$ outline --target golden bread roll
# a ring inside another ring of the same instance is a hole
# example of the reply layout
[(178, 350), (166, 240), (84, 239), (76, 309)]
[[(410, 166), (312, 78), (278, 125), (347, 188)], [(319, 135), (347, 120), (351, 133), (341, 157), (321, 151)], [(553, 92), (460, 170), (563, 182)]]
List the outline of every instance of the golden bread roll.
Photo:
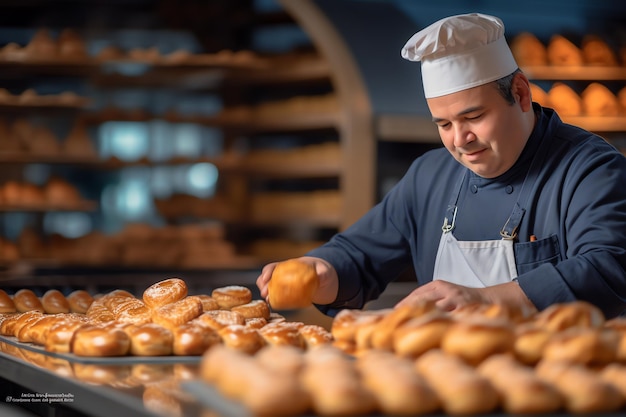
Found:
[(582, 66), (584, 62), (582, 51), (573, 43), (562, 35), (555, 34), (551, 38), (548, 44), (547, 49), (548, 60), (551, 65), (558, 66)]
[(559, 115), (564, 116), (582, 116), (584, 109), (582, 99), (570, 86), (562, 82), (555, 82), (547, 93), (552, 107), (556, 110)]
[(13, 300), (4, 290), (0, 289), (0, 314), (9, 313), (13, 313), (17, 312), (17, 309), (13, 301)]
[(586, 65), (599, 66), (617, 66), (618, 64), (617, 56), (614, 50), (600, 36), (592, 34), (587, 34), (583, 36), (581, 47), (584, 61)]
[(255, 317), (253, 318), (249, 318), (245, 319), (244, 318), (245, 322), (244, 324), (248, 327), (252, 328), (257, 329), (261, 328), (268, 324), (267, 320), (261, 317)]
[(621, 111), (621, 106), (617, 97), (612, 91), (602, 84), (597, 82), (592, 82), (585, 88), (581, 94), (584, 108), (584, 112), (586, 116), (606, 117), (615, 117), (620, 115)]
[(232, 307), (231, 310), (240, 314), (246, 319), (259, 317), (267, 320), (270, 316), (270, 310), (268, 304), (263, 300), (253, 300), (248, 303)]
[(55, 314), (48, 314), (43, 316), (32, 325), (29, 328), (26, 335), (27, 340), (33, 343), (40, 346), (44, 346), (49, 332), (53, 325), (62, 321), (65, 319), (63, 314), (53, 315)]
[(119, 329), (87, 324), (76, 329), (70, 343), (70, 352), (78, 356), (95, 357), (104, 357), (125, 356), (130, 352), (131, 339), (123, 330)]
[(303, 369), (305, 362), (303, 351), (295, 346), (287, 345), (266, 345), (256, 353), (255, 358), (258, 364), (267, 369), (279, 374), (296, 375)]
[(441, 350), (448, 354), (458, 356), (468, 363), (473, 365), (477, 365), (492, 354), (512, 352), (514, 347), (514, 329), (512, 325), (504, 320), (486, 319), (481, 319), (474, 317), (461, 321), (457, 321), (448, 328), (441, 341)]
[(529, 85), (531, 92), (532, 100), (537, 103), (544, 107), (552, 107), (551, 101), (549, 96), (547, 92), (542, 88), (536, 84), (531, 82)]
[(203, 311), (209, 311), (221, 309), (217, 301), (210, 296), (206, 294), (200, 294), (196, 296), (199, 297), (202, 302), (203, 306)]
[(141, 300), (136, 300), (136, 302), (125, 303), (123, 307), (115, 311), (115, 320), (120, 323), (127, 323), (139, 325), (153, 322), (152, 321), (152, 310), (147, 307)]
[(200, 361), (199, 370), (200, 376), (202, 380), (212, 385), (218, 386), (217, 382), (228, 370), (230, 362), (235, 362), (241, 359), (241, 360), (251, 362), (251, 358), (248, 355), (230, 348), (222, 344), (216, 344), (204, 352)]
[(252, 293), (250, 289), (246, 287), (236, 285), (232, 285), (214, 289), (211, 294), (211, 297), (218, 302), (221, 309), (230, 309), (236, 306), (246, 304), (252, 301)]
[(543, 358), (547, 360), (577, 363), (588, 365), (602, 365), (610, 363), (616, 359), (617, 350), (620, 342), (620, 335), (617, 331), (609, 329), (575, 328), (569, 328), (554, 335), (549, 339), (545, 346), (543, 353)]
[(329, 416), (336, 415), (346, 416), (351, 415), (367, 415), (378, 409), (376, 400), (365, 386), (356, 368), (354, 361), (345, 355), (341, 355), (339, 350), (334, 349), (327, 347), (321, 347), (307, 352), (309, 352), (305, 358), (305, 366), (299, 376), (304, 388), (311, 396), (312, 408), (316, 414)]
[(534, 34), (527, 32), (522, 32), (514, 37), (510, 46), (515, 59), (519, 66), (542, 66), (548, 64), (547, 51), (546, 47)]
[(104, 302), (103, 298), (93, 301), (85, 314), (87, 318), (91, 321), (95, 323), (104, 323), (109, 322), (115, 320), (115, 316), (112, 311), (108, 309)]
[(20, 289), (14, 294), (13, 298), (16, 308), (18, 312), (38, 311), (44, 314), (45, 310), (41, 302), (41, 301), (33, 291), (29, 289)]
[(606, 320), (601, 310), (596, 306), (584, 301), (576, 301), (574, 302), (553, 304), (537, 314), (534, 318), (534, 322), (537, 326), (542, 327), (552, 332), (558, 332), (573, 327), (597, 328), (603, 326)]
[(544, 349), (550, 339), (555, 333), (532, 322), (517, 325), (515, 328), (515, 337), (513, 350), (516, 357), (519, 361), (527, 365), (534, 365), (542, 359)]
[(152, 321), (155, 323), (167, 328), (172, 329), (200, 316), (203, 312), (202, 307), (202, 303), (199, 298), (192, 296), (188, 296), (180, 300), (170, 304), (167, 304), (152, 311)]
[(44, 347), (46, 351), (58, 353), (69, 353), (71, 349), (71, 343), (75, 331), (79, 328), (85, 325), (85, 321), (75, 320), (63, 320), (52, 325), (48, 331), (48, 335), (45, 341)]
[(257, 331), (260, 334), (267, 344), (274, 345), (290, 345), (301, 349), (305, 349), (305, 342), (303, 337), (299, 330), (303, 325), (303, 323), (293, 322), (284, 322), (280, 323), (275, 323), (267, 325)]
[(13, 330), (14, 331), (13, 336), (17, 338), (21, 342), (30, 342), (31, 340), (26, 337), (28, 329), (38, 320), (44, 316), (44, 314), (36, 310), (32, 310), (21, 314), (17, 321), (15, 323)]
[(179, 301), (188, 295), (188, 288), (184, 280), (177, 278), (170, 278), (151, 285), (143, 291), (142, 299), (146, 306), (151, 309), (156, 309), (165, 305)]
[(535, 368), (536, 375), (556, 387), (564, 398), (565, 409), (572, 413), (598, 413), (615, 411), (621, 408), (624, 403), (624, 399), (618, 389), (605, 381), (595, 372), (583, 365), (579, 364), (556, 361), (542, 360)]
[(377, 400), (378, 408), (384, 415), (418, 415), (437, 412), (440, 406), (439, 401), (435, 393), (422, 376), (417, 373), (411, 360), (395, 356), (392, 352), (370, 350), (357, 359), (356, 365), (359, 370), (365, 386)]
[(376, 324), (376, 328), (371, 337), (371, 343), (373, 348), (378, 349), (393, 350), (393, 336), (396, 329), (406, 322), (413, 318), (422, 316), (435, 310), (435, 304), (432, 302), (425, 302), (414, 305), (398, 307), (390, 311)]
[(222, 342), (220, 335), (213, 329), (190, 323), (186, 323), (172, 330), (174, 338), (173, 345), (173, 354), (179, 356), (192, 356), (201, 355), (212, 346)]
[(613, 386), (620, 391), (624, 399), (626, 399), (626, 365), (617, 363), (611, 363), (601, 369), (599, 375), (602, 380), (608, 383)]
[(429, 385), (433, 388), (440, 400), (442, 408), (446, 413), (455, 415), (462, 414), (482, 414), (492, 412), (499, 404), (499, 395), (488, 379), (481, 375), (472, 367), (456, 356), (447, 354), (438, 349), (432, 349), (425, 353), (416, 360), (415, 365), (418, 373), (424, 377)]
[(44, 308), (45, 312), (49, 314), (68, 313), (70, 312), (70, 306), (69, 302), (63, 294), (59, 290), (51, 289), (46, 291), (41, 298), (41, 302)]
[(384, 314), (379, 314), (376, 319), (365, 321), (361, 321), (354, 331), (354, 341), (347, 341), (335, 340), (335, 342), (345, 344), (343, 349), (349, 349), (345, 352), (352, 350), (355, 356), (363, 352), (366, 352), (373, 348), (372, 342), (372, 338), (377, 328), (377, 324), (384, 316)]
[(130, 346), (129, 353), (136, 356), (164, 356), (171, 355), (173, 351), (173, 347), (174, 337), (172, 331), (156, 324), (152, 323), (140, 324), (142, 325), (133, 326), (126, 332), (130, 338)]
[(216, 330), (218, 330), (229, 325), (245, 325), (245, 318), (237, 312), (225, 310), (213, 310), (204, 312), (193, 322), (203, 326)]
[(145, 386), (142, 395), (142, 400), (144, 407), (148, 410), (160, 415), (175, 416), (184, 416), (184, 407), (180, 399), (169, 390), (161, 388), (158, 383), (153, 382)]
[(66, 298), (68, 300), (70, 307), (70, 311), (74, 313), (86, 314), (86, 313), (94, 300), (92, 296), (87, 291), (83, 290), (76, 290), (68, 294)]
[(265, 342), (257, 330), (249, 328), (243, 325), (233, 324), (224, 327), (218, 331), (224, 345), (232, 349), (249, 354), (254, 354), (264, 346), (265, 346)]
[(342, 309), (334, 318), (331, 325), (331, 332), (336, 341), (355, 342), (356, 338), (356, 332), (359, 327), (367, 323), (376, 322), (382, 319), (391, 309), (369, 311), (367, 310)]
[(305, 308), (311, 305), (315, 294), (319, 286), (319, 278), (314, 266), (295, 259), (290, 259), (277, 264), (272, 274), (271, 279), (268, 284), (268, 300), (271, 307), (277, 309), (292, 309)]
[(279, 375), (258, 366), (251, 370), (247, 384), (247, 389), (241, 399), (242, 402), (251, 413), (253, 415), (261, 417), (285, 417), (301, 415), (310, 409), (311, 401), (309, 394), (301, 387), (295, 375)]
[(442, 339), (450, 327), (453, 323), (452, 318), (448, 315), (441, 312), (433, 312), (419, 317), (415, 317), (400, 325), (395, 331), (393, 335), (393, 351), (398, 355), (402, 357), (417, 358), (425, 352), (432, 349), (440, 348)]
[(4, 336), (14, 336), (14, 328), (17, 321), (22, 313), (18, 313), (16, 314), (10, 314), (2, 315), (2, 319), (0, 322), (0, 334)]
[(323, 327), (319, 325), (310, 324), (299, 327), (298, 331), (303, 338), (305, 347), (309, 349), (317, 347), (321, 345), (332, 343), (334, 339), (331, 333)]
[(534, 372), (533, 368), (523, 365), (515, 360), (513, 356), (506, 354), (497, 354), (491, 356), (481, 363), (477, 369), (479, 373), (488, 379), (500, 395), (502, 408), (509, 414), (527, 414), (550, 413), (559, 411), (563, 405), (563, 399), (559, 391), (551, 384), (539, 378)]

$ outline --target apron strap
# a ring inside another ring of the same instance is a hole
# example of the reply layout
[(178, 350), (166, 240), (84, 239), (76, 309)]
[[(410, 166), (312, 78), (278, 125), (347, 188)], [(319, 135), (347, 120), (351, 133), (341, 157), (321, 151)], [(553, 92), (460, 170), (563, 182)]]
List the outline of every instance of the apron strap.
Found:
[(459, 179), (456, 185), (449, 204), (447, 208), (442, 230), (445, 233), (452, 231), (454, 229), (457, 212), (457, 204), (461, 191), (464, 182), (467, 175), (467, 169), (465, 169)]

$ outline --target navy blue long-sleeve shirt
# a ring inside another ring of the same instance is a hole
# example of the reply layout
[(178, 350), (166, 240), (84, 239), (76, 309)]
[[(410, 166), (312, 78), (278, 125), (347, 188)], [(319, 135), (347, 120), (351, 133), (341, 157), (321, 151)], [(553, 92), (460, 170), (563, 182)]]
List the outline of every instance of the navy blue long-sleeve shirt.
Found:
[[(626, 158), (602, 138), (579, 128), (563, 123), (552, 109), (534, 106), (538, 116), (536, 125), (520, 157), (513, 167), (499, 177), (489, 179), (477, 176), (459, 163), (443, 148), (428, 152), (416, 159), (403, 177), (382, 201), (346, 230), (337, 234), (326, 244), (306, 254), (325, 259), (333, 265), (339, 275), (339, 293), (336, 301), (330, 305), (317, 307), (329, 316), (344, 308), (362, 308), (366, 302), (377, 298), (391, 281), (395, 280), (407, 267), (414, 267), (419, 285), (431, 281), (445, 212), (458, 181), (467, 170), (459, 201), (454, 234), (458, 240), (473, 241), (501, 239), (500, 232), (515, 203), (531, 162), (540, 144), (545, 142), (547, 152), (529, 199), (514, 248), (520, 287), (539, 310), (554, 303), (585, 299), (601, 308), (608, 318), (626, 311)], [(530, 241), (531, 234), (537, 237), (536, 241)]]

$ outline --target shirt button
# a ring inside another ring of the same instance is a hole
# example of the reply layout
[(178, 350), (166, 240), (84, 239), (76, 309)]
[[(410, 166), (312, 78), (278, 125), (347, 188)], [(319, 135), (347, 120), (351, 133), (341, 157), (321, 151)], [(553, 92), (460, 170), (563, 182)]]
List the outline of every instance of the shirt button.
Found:
[(509, 185), (508, 184), (505, 188), (505, 192), (508, 194), (511, 194), (513, 191), (513, 186)]
[(478, 191), (478, 186), (476, 185), (472, 185), (470, 188), (471, 192), (474, 194), (476, 194)]

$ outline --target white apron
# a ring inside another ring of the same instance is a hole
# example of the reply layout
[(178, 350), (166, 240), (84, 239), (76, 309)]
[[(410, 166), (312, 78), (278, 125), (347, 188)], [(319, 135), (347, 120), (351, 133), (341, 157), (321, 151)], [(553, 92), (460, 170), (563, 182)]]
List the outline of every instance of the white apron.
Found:
[(462, 176), (454, 192), (445, 217), (434, 267), (433, 280), (440, 279), (464, 286), (480, 288), (509, 282), (517, 278), (517, 269), (513, 247), (517, 232), (525, 211), (520, 202), (526, 205), (532, 186), (527, 188), (527, 182), (534, 185), (540, 170), (536, 166), (541, 164), (546, 153), (539, 151), (534, 157), (522, 186), (519, 196), (508, 219), (500, 232), (502, 240), (472, 241), (457, 241), (452, 232), (455, 226), (458, 199), (465, 180), (467, 170)]

